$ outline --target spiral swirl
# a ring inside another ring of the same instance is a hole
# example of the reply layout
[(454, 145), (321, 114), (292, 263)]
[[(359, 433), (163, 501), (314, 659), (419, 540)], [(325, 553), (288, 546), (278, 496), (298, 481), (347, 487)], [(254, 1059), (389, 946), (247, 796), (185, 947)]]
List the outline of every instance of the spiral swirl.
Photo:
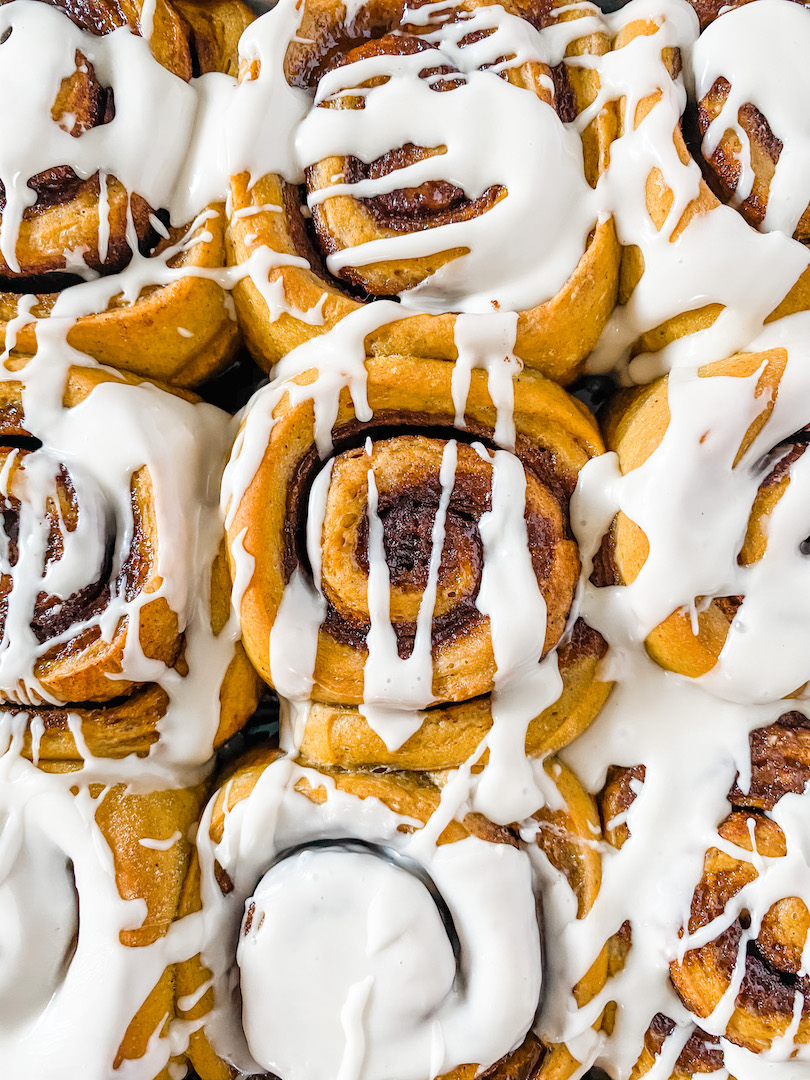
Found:
[(752, 227), (767, 230), (778, 229), (806, 244), (810, 238), (810, 207), (801, 194), (801, 179), (790, 166), (803, 138), (801, 126), (796, 123), (795, 95), (802, 96), (801, 75), (775, 84), (757, 73), (768, 69), (771, 56), (757, 55), (754, 45), (767, 18), (770, 31), (801, 53), (810, 41), (810, 22), (802, 5), (769, 3), (764, 7), (733, 5), (704, 25), (693, 55), (696, 74), (696, 124), (702, 144), (699, 156), (711, 187), (725, 203), (733, 204)]
[[(145, 657), (169, 668), (176, 661), (182, 644), (178, 617), (164, 598), (148, 599), (161, 585), (157, 564), (158, 528), (153, 481), (146, 467), (132, 472), (125, 492), (111, 499), (86, 462), (61, 463), (27, 428), (21, 384), (5, 381), (0, 436), (5, 444), (0, 452), (2, 468), (2, 564), (0, 568), (0, 673), (0, 693), (5, 701), (65, 703), (108, 700), (123, 695), (141, 680), (121, 678), (130, 620), (138, 609), (138, 637)], [(112, 379), (94, 371), (73, 369), (64, 395), (74, 408)]]
[[(759, 0), (721, 5), (709, 0), (689, 0), (694, 13), (681, 10), (674, 34), (660, 16), (627, 18), (611, 43), (614, 54), (639, 47), (643, 38), (660, 39), (660, 45), (638, 69), (648, 73), (651, 59), (657, 70), (654, 80), (642, 75), (643, 91), (626, 96), (634, 111), (632, 115), (620, 104), (619, 137), (640, 137), (645, 125), (660, 126), (656, 147), (636, 179), (643, 184), (643, 201), (656, 233), (646, 236), (634, 225), (622, 258), (619, 301), (642, 314), (635, 334), (628, 332), (632, 353), (658, 354), (683, 338), (715, 327), (720, 334), (723, 317), (745, 318), (752, 293), (758, 293), (758, 273), (748, 278), (742, 268), (764, 266), (778, 249), (774, 287), (756, 298), (758, 326), (810, 308), (810, 281), (801, 249), (791, 252), (787, 237), (806, 243), (810, 193), (804, 180), (806, 147), (801, 104), (806, 94), (803, 58), (810, 41), (810, 24), (804, 4), (780, 0)], [(675, 263), (669, 261), (677, 246), (690, 248), (699, 261), (705, 239), (707, 251), (723, 246), (716, 265), (698, 288), (675, 285)], [(657, 305), (654, 294), (662, 292), (662, 271), (677, 295)], [(661, 131), (672, 123), (675, 154)], [(765, 243), (757, 233), (776, 233)], [(723, 350), (737, 348), (746, 335)], [(784, 78), (772, 78), (775, 71), (784, 71)]]
[[(67, 358), (51, 351), (33, 359), (14, 357), (0, 389), (0, 742), (40, 764), (147, 755), (160, 744), (162, 753), (184, 745), (184, 754), (200, 761), (243, 725), (258, 701), (259, 683), (229, 622), (231, 584), (217, 517), (203, 506), (210, 469), (221, 467), (226, 435), (216, 415), (187, 395), (179, 396), (102, 369), (63, 366), (63, 390), (58, 390), (59, 363)], [(194, 733), (178, 718), (193, 700), (203, 747), (193, 747)], [(170, 434), (160, 451), (153, 426), (157, 418)], [(209, 570), (198, 582), (188, 559), (196, 559)], [(207, 453), (195, 444), (202, 437), (209, 441)], [(211, 674), (201, 672), (202, 654)]]

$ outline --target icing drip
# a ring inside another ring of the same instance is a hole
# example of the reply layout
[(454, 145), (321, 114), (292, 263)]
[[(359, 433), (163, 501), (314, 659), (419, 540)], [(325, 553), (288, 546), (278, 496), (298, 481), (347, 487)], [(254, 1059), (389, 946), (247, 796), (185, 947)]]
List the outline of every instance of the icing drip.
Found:
[(547, 609), (532, 568), (524, 519), (526, 478), (519, 460), (505, 451), (497, 451), (493, 458), (492, 510), (481, 519), (480, 527), (484, 548), (484, 566), (477, 607), (489, 616), (495, 660), (497, 668), (492, 699), (493, 727), (487, 739), (491, 761), (476, 791), (475, 805), (494, 820), (504, 822), (525, 817), (545, 801), (533, 781), (531, 766), (525, 755), (526, 733), (530, 720), (559, 697), (562, 686), (554, 652), (541, 664)]
[[(687, 64), (698, 39), (698, 22), (691, 8), (677, 0), (662, 5), (654, 0), (634, 0), (605, 20), (616, 37), (639, 20), (648, 20), (649, 31), (600, 59), (600, 94), (577, 121), (584, 124), (609, 101), (625, 99), (624, 115), (637, 120), (611, 145), (611, 166), (597, 186), (603, 208), (612, 212), (621, 243), (639, 249), (644, 271), (628, 302), (617, 308), (588, 364), (592, 371), (607, 371), (620, 366), (632, 382), (645, 382), (677, 365), (697, 366), (745, 347), (758, 333), (808, 265), (808, 251), (780, 232), (757, 234), (732, 208), (714, 204), (708, 193), (702, 197), (697, 214), (690, 208), (701, 193), (701, 172), (695, 160), (680, 157), (673, 136), (686, 106), (686, 91), (680, 77), (673, 80), (664, 58), (668, 50), (679, 49)], [(643, 335), (683, 312), (698, 311), (714, 303), (723, 309), (713, 322), (650, 353), (642, 352), (631, 359), (631, 346)], [(659, 228), (651, 217), (645, 202), (649, 175), (658, 175), (671, 194)], [(752, 49), (771, 32), (762, 30), (762, 0), (757, 0), (748, 18), (747, 39)], [(759, 62), (740, 78), (740, 93), (750, 82)], [(715, 35), (722, 37), (726, 15), (716, 23)], [(643, 104), (652, 97), (656, 104), (645, 113)]]
[[(34, 205), (36, 193), (28, 184), (29, 179), (56, 165), (68, 165), (84, 180), (100, 169), (117, 177), (131, 191), (140, 193), (152, 206), (172, 208), (177, 178), (189, 147), (197, 100), (194, 90), (155, 62), (146, 41), (124, 27), (100, 38), (83, 31), (51, 6), (31, 0), (14, 0), (0, 10), (0, 37), (4, 37), (0, 59), (0, 87), (6, 100), (15, 100), (15, 108), (6, 112), (2, 118), (0, 176), (6, 193), (0, 251), (13, 272), (20, 270), (15, 251), (18, 232), (25, 209)], [(61, 84), (76, 68), (77, 53), (91, 62), (103, 84), (114, 88), (115, 118), (74, 138), (51, 118), (51, 109), (58, 96)]]
[(369, 469), (369, 555), (368, 600), (371, 625), (367, 639), (368, 655), (364, 670), (364, 704), (360, 710), (375, 731), (380, 734), (390, 749), (396, 749), (421, 725), (422, 719), (417, 711), (434, 701), (432, 690), (432, 629), (440, 564), (444, 547), (446, 514), (455, 482), (457, 444), (451, 439), (445, 444), (439, 477), (441, 496), (432, 529), (428, 579), (420, 602), (413, 650), (409, 657), (400, 660), (395, 633), (390, 618), (390, 583), (377, 500), (377, 492), (373, 471)]
[[(492, 700), (493, 727), (475, 757), (488, 750), (491, 762), (474, 798), (476, 808), (503, 824), (527, 815), (544, 802), (524, 756), (528, 724), (559, 698), (563, 686), (554, 649), (543, 659), (548, 615), (528, 546), (526, 474), (519, 458), (504, 448), (492, 454), (481, 444), (473, 444), (474, 451), (493, 468), (492, 505), (480, 520), (482, 576), (475, 607), (488, 621), (496, 672)], [(443, 443), (436, 510), (431, 523), (412, 648), (401, 656), (391, 614), (391, 572), (386, 554), (374, 465), (365, 471), (368, 493), (361, 508), (368, 518), (367, 631), (360, 712), (391, 752), (399, 748), (423, 725), (425, 708), (438, 701), (433, 684), (433, 625), (440, 566), (445, 549), (448, 508), (458, 481), (456, 440)], [(249, 402), (223, 483), (223, 505), (229, 527), (254, 478), (273, 431), (279, 404), (312, 403), (316, 443), (322, 456), (329, 455), (341, 391), (349, 389), (358, 417), (372, 419), (365, 394), (362, 337), (382, 314), (374, 304), (341, 322), (335, 333), (301, 347), (284, 360), (275, 379)], [(301, 522), (311, 576), (298, 564), (282, 588), (280, 605), (269, 635), (269, 663), (275, 690), (293, 702), (296, 720), (284, 744), (292, 749), (299, 744), (313, 687), (320, 632), (328, 611), (327, 594), (321, 580), (327, 504), (335, 477), (330, 458), (316, 475), (308, 494), (305, 523)], [(469, 339), (451, 380), (456, 414), (463, 417), (472, 366), (484, 366), (497, 412), (496, 430), (510, 446), (514, 444), (514, 374), (519, 362), (494, 350), (508, 348), (510, 318), (496, 316), (483, 339), (474, 345), (471, 332), (485, 317), (471, 316), (460, 324)], [(253, 557), (245, 553), (242, 533), (232, 542), (231, 555), (236, 567), (235, 607), (238, 611), (253, 576)], [(323, 348), (330, 348), (328, 361), (308, 367)], [(371, 464), (373, 446), (370, 435), (364, 451)], [(577, 613), (570, 612), (569, 625), (573, 627)]]
[[(94, 817), (107, 796), (104, 787), (93, 795), (84, 780), (77, 784), (76, 773), (45, 775), (12, 751), (0, 758), (0, 908), (4, 914), (0, 939), (0, 996), (4, 1001), (0, 1029), (0, 1060), (12, 1073), (54, 1080), (60, 1076), (107, 1077), (130, 1022), (157, 983), (165, 968), (194, 952), (190, 923), (172, 928), (166, 937), (138, 948), (123, 945), (118, 936), (142, 924), (147, 909), (143, 900), (121, 898), (117, 887), (113, 855)], [(173, 1039), (153, 1037), (146, 1053), (125, 1076), (154, 1077), (178, 1049), (179, 1027)]]
[[(566, 1016), (563, 997), (550, 992), (540, 1030), (575, 1047), (581, 1039), (594, 1040), (586, 1028), (607, 999), (622, 1001), (613, 1035), (590, 1055), (616, 1077), (627, 1076), (641, 1051), (648, 1026), (657, 1013), (670, 1018), (677, 1026), (649, 1075), (667, 1076), (696, 1024), (669, 982), (669, 962), (718, 935), (744, 911), (748, 913), (729, 990), (700, 1028), (719, 1037), (726, 1064), (712, 1076), (778, 1077), (794, 1075), (792, 1061), (806, 1059), (806, 1047), (775, 1038), (772, 1048), (756, 1056), (722, 1038), (745, 972), (746, 942), (754, 940), (771, 905), (791, 895), (808, 899), (804, 842), (807, 795), (785, 794), (767, 814), (783, 828), (788, 845), (785, 858), (752, 857), (758, 876), (730, 901), (724, 912), (694, 935), (678, 937), (688, 918), (705, 851), (723, 845), (715, 830), (729, 810), (727, 794), (735, 779), (744, 793), (752, 777), (749, 732), (775, 722), (789, 707), (777, 698), (805, 682), (802, 598), (804, 521), (793, 500), (769, 515), (766, 554), (760, 565), (741, 566), (737, 559), (756, 490), (785, 451), (770, 452), (805, 426), (807, 392), (802, 387), (808, 317), (802, 314), (777, 322), (751, 344), (752, 350), (785, 350), (787, 361), (777, 395), (756, 391), (757, 375), (733, 378), (679, 369), (671, 372), (668, 389), (669, 423), (660, 444), (639, 467), (621, 477), (610, 454), (584, 467), (571, 510), (585, 565), (583, 575), (617, 509), (642, 524), (649, 541), (649, 558), (632, 585), (601, 588), (583, 584), (581, 613), (610, 640), (609, 669), (619, 684), (594, 726), (562, 754), (592, 791), (601, 788), (609, 765), (644, 765), (645, 775), (625, 816), (630, 836), (620, 850), (604, 849), (602, 885), (589, 918), (566, 924), (563, 910), (546, 909), (560, 933), (561, 986), (571, 985), (595, 959), (606, 937), (629, 922), (633, 941), (624, 966), (589, 1007)], [(642, 642), (652, 625), (679, 605), (694, 608), (696, 596), (737, 594), (745, 596), (715, 670), (698, 680), (659, 670), (643, 653)], [(806, 470), (801, 456), (787, 466), (788, 491), (800, 498)], [(746, 453), (734, 463), (749, 425), (766, 416)], [(733, 847), (733, 856), (750, 862), (752, 854)]]

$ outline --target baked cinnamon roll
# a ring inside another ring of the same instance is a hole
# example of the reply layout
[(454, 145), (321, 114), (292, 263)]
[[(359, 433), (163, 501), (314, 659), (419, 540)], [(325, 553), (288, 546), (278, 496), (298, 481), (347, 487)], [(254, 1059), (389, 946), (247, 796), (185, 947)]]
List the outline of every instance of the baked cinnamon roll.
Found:
[[(233, 295), (250, 350), (268, 370), (288, 351), (381, 297), (402, 301), (363, 333), (367, 353), (453, 359), (464, 346), (457, 313), (512, 312), (509, 352), (558, 381), (569, 382), (594, 344), (615, 302), (618, 251), (611, 221), (599, 213), (593, 189), (605, 167), (614, 124), (613, 108), (592, 109), (600, 83), (595, 59), (606, 50), (606, 39), (591, 9), (574, 9), (555, 2), (529, 6), (465, 0), (451, 8), (378, 0), (355, 7), (336, 0), (309, 0), (300, 8), (286, 2), (254, 24), (241, 45), (240, 121), (246, 132), (234, 145), (228, 256), (242, 272)], [(251, 133), (267, 130), (259, 146)]]
[[(683, 943), (669, 966), (671, 982), (693, 1023), (676, 1022), (663, 1014), (654, 1015), (632, 1077), (642, 1076), (666, 1059), (672, 1080), (724, 1071), (741, 1076), (756, 1068), (750, 1054), (789, 1061), (808, 1040), (808, 996), (800, 960), (810, 922), (806, 904), (805, 872), (797, 823), (802, 820), (802, 803), (809, 766), (807, 716), (794, 710), (750, 734), (750, 763), (744, 776), (739, 775), (727, 797), (732, 811), (717, 827), (717, 843), (706, 852), (701, 876), (692, 896), (689, 920), (680, 932)], [(603, 819), (620, 823), (605, 833), (610, 842), (620, 848), (629, 837), (626, 816), (645, 781), (644, 767), (611, 770), (601, 800)]]
[[(163, 737), (189, 764), (205, 762), (215, 745), (239, 728), (256, 706), (258, 683), (240, 647), (238, 629), (229, 613), (230, 583), (208, 476), (222, 466), (228, 428), (220, 411), (98, 368), (72, 366), (73, 356), (50, 353), (8, 361), (0, 387), (0, 487), (2, 527), (0, 586), (0, 718), (5, 740), (37, 760), (79, 760), (88, 754), (109, 757), (144, 754)], [(197, 732), (181, 715), (198, 698)]]
[(796, 824), (802, 817), (801, 802), (795, 798), (804, 794), (810, 762), (807, 748), (810, 719), (796, 711), (784, 714), (774, 723), (751, 732), (751, 776), (738, 778), (728, 797), (734, 810), (718, 827), (719, 844), (706, 853), (701, 880), (694, 894), (689, 922), (683, 931), (688, 948), (670, 968), (672, 981), (686, 1008), (717, 1036), (754, 1053), (767, 1052), (779, 1039), (797, 1047), (810, 1041), (810, 992), (801, 959), (810, 923), (803, 877), (805, 865)]
[(761, 351), (740, 354), (693, 372), (677, 372), (620, 398), (608, 427), (608, 441), (615, 448), (622, 477), (618, 512), (604, 547), (618, 582), (623, 584), (648, 653), (663, 667), (697, 680), (719, 696), (742, 702), (772, 701), (801, 691), (810, 674), (804, 659), (803, 579), (806, 573), (806, 526), (801, 510), (807, 470), (806, 367), (802, 341), (777, 326)]
[(293, 738), (307, 757), (327, 765), (381, 764), (421, 769), (451, 768), (498, 746), (516, 768), (526, 769), (525, 751), (545, 755), (567, 742), (592, 719), (610, 690), (595, 671), (606, 649), (602, 639), (572, 614), (581, 564), (569, 522), (569, 501), (580, 467), (600, 449), (599, 435), (588, 413), (556, 385), (532, 371), (496, 378), (443, 361), (377, 356), (357, 365), (343, 382), (329, 364), (276, 380), (252, 399), (224, 483), (231, 560), (246, 649), (261, 675), (298, 706)]
[(609, 199), (624, 248), (615, 332), (602, 341), (600, 365), (639, 356), (633, 381), (645, 382), (683, 357), (705, 362), (745, 347), (766, 324), (810, 306), (806, 214), (810, 199), (804, 163), (808, 151), (802, 110), (806, 94), (803, 58), (810, 43), (810, 19), (805, 5), (787, 0), (740, 0), (725, 5), (693, 0), (691, 8), (664, 3), (653, 9), (630, 3), (612, 18), (612, 65), (604, 70), (603, 81), (619, 104), (619, 133), (614, 155), (620, 175)]
[(138, 1), (34, 4), (13, 0), (0, 6), (0, 88), (16, 104), (3, 123), (0, 162), (0, 340), (31, 354), (43, 336), (54, 333), (101, 362), (184, 386), (197, 384), (232, 360), (238, 335), (216, 269), (224, 266), (224, 188), (201, 168), (196, 146), (204, 103), (220, 84), (210, 81), (234, 69), (236, 43), (252, 15), (238, 0), (142, 4)]
[(186, 836), (197, 819), (205, 792), (201, 786), (135, 794), (123, 783), (109, 785), (81, 783), (72, 771), (44, 773), (18, 757), (0, 757), (2, 824), (0, 835), (0, 1002), (0, 1060), (7, 1075), (47, 1077), (62, 1074), (99, 1078), (134, 1069), (145, 1080), (167, 1080), (179, 1066), (176, 1044), (169, 1038), (169, 1023), (175, 1016), (174, 962), (177, 951), (172, 929), (191, 849)]
[[(695, 115), (688, 120), (696, 123), (700, 145), (699, 158), (710, 186), (722, 201), (734, 206), (754, 228), (780, 231), (806, 244), (810, 239), (810, 196), (799, 165), (805, 139), (802, 117), (803, 71), (793, 65), (810, 41), (810, 22), (805, 4), (767, 1), (762, 8), (744, 4), (725, 6), (721, 18), (718, 6), (695, 1), (694, 7), (701, 18), (701, 36), (691, 55), (695, 87)], [(775, 81), (762, 71), (768, 66), (756, 50), (767, 25), (767, 36), (779, 40), (786, 80)]]

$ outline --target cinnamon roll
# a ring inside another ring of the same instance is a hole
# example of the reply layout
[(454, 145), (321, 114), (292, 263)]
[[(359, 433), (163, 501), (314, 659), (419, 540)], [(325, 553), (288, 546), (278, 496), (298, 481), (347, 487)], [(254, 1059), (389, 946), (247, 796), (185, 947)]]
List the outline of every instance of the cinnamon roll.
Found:
[[(228, 256), (242, 272), (233, 294), (249, 348), (268, 369), (296, 345), (328, 330), (376, 298), (399, 299), (400, 303), (363, 332), (366, 352), (453, 359), (462, 348), (457, 312), (512, 312), (509, 352), (555, 379), (570, 382), (595, 343), (616, 299), (618, 250), (612, 222), (598, 211), (593, 189), (606, 164), (615, 122), (612, 106), (592, 109), (600, 85), (596, 59), (606, 50), (606, 38), (591, 9), (576, 9), (553, 2), (526, 6), (466, 0), (450, 7), (376, 0), (357, 7), (334, 0), (309, 0), (300, 8), (286, 1), (253, 25), (241, 43), (240, 119), (247, 133), (234, 141)], [(252, 133), (268, 130), (259, 147)]]
[[(0, 715), (4, 739), (36, 759), (61, 760), (146, 754), (163, 736), (194, 763), (204, 762), (217, 744), (238, 728), (255, 708), (259, 683), (240, 648), (238, 630), (229, 612), (230, 584), (215, 508), (210, 505), (209, 476), (222, 466), (227, 430), (224, 416), (213, 408), (98, 368), (72, 366), (73, 356), (50, 352), (9, 361), (0, 384), (0, 488), (2, 492), (2, 559), (0, 575)], [(196, 733), (184, 712), (196, 697), (200, 698)]]
[(807, 905), (806, 866), (796, 825), (802, 820), (802, 803), (810, 762), (807, 748), (810, 719), (796, 711), (782, 715), (775, 723), (751, 732), (751, 775), (738, 777), (728, 797), (734, 810), (718, 827), (719, 844), (707, 851), (701, 880), (695, 891), (684, 937), (688, 947), (670, 967), (672, 981), (686, 1008), (713, 1034), (754, 1053), (765, 1051), (781, 1040), (795, 1048), (810, 1041), (810, 993), (802, 958), (810, 922)]
[(216, 269), (224, 266), (224, 188), (199, 168), (200, 115), (210, 96), (227, 88), (211, 81), (234, 69), (236, 42), (252, 15), (238, 0), (128, 2), (36, 3), (13, 0), (0, 6), (0, 86), (6, 99), (16, 103), (3, 122), (0, 162), (0, 341), (31, 354), (44, 335), (59, 335), (100, 362), (186, 387), (198, 383), (233, 359), (238, 335)]
[(741, 349), (767, 324), (810, 306), (806, 217), (810, 196), (803, 166), (807, 151), (801, 108), (806, 95), (803, 58), (810, 43), (810, 21), (805, 5), (787, 0), (736, 0), (729, 4), (690, 0), (692, 9), (664, 2), (652, 8), (631, 3), (611, 18), (613, 64), (602, 68), (607, 99), (619, 102), (619, 133), (613, 156), (621, 162), (609, 200), (623, 246), (619, 301), (613, 331), (600, 345), (600, 367), (636, 357), (634, 381), (646, 382), (682, 356), (706, 362)]
[(176, 1044), (169, 1038), (169, 1023), (175, 1015), (174, 961), (178, 951), (173, 925), (190, 851), (187, 834), (197, 819), (205, 792), (201, 786), (134, 794), (126, 786), (80, 783), (73, 772), (46, 774), (19, 758), (0, 757), (2, 824), (0, 832), (0, 1001), (0, 1059), (7, 1075), (48, 1077), (61, 1075), (100, 1077), (135, 1068), (143, 1080), (169, 1080), (171, 1057), (178, 1057)]
[[(695, 136), (700, 142), (699, 159), (710, 187), (723, 202), (734, 206), (752, 227), (766, 231), (777, 230), (806, 244), (810, 239), (810, 193), (797, 165), (803, 153), (804, 133), (800, 105), (803, 94), (803, 66), (795, 66), (795, 58), (803, 56), (810, 39), (810, 23), (805, 5), (767, 0), (762, 8), (743, 4), (724, 5), (721, 18), (719, 6), (695, 0), (694, 5), (701, 20), (701, 37), (693, 49), (691, 60), (695, 83), (695, 108), (687, 122), (696, 124)], [(779, 39), (783, 69), (789, 73), (787, 85), (764, 75), (769, 63), (758, 51), (766, 25), (768, 37)]]
[[(208, 806), (198, 837), (198, 850), (184, 894), (183, 911), (201, 910), (211, 930), (199, 957), (179, 970), (178, 987), (195, 1030), (188, 1051), (201, 1080), (252, 1073), (258, 1076), (321, 1076), (362, 1055), (363, 1075), (439, 1076), (461, 1080), (477, 1075), (526, 1080), (571, 1076), (576, 1068), (561, 1047), (549, 1047), (531, 1030), (542, 986), (540, 940), (529, 861), (514, 834), (473, 813), (449, 824), (439, 810), (441, 792), (430, 782), (412, 774), (308, 769), (265, 749), (237, 764)], [(536, 823), (537, 848), (566, 874), (585, 911), (593, 888), (598, 888), (598, 856), (583, 858), (582, 818), (570, 773), (561, 779), (568, 809), (544, 813)], [(315, 1021), (320, 1035), (315, 1043), (302, 1033)]]
[(594, 716), (610, 688), (595, 675), (606, 644), (572, 613), (581, 565), (569, 522), (569, 501), (580, 467), (602, 447), (588, 412), (556, 385), (533, 371), (496, 377), (448, 363), (404, 357), (367, 358), (337, 382), (330, 364), (276, 380), (252, 399), (224, 483), (232, 567), (246, 650), (262, 676), (298, 706), (295, 740), (309, 759), (330, 765), (383, 764), (422, 769), (453, 767), (500, 744), (525, 767), (525, 750), (545, 755), (574, 737)]
[[(664, 668), (700, 681), (714, 693), (734, 701), (769, 702), (801, 691), (810, 674), (803, 660), (803, 579), (806, 573), (806, 526), (799, 508), (805, 487), (807, 432), (804, 344), (777, 324), (771, 336), (762, 340), (762, 350), (740, 354), (693, 372), (681, 370), (621, 398), (609, 424), (608, 441), (615, 448), (622, 477), (617, 514), (604, 547), (618, 582), (623, 584), (648, 653)], [(787, 643), (783, 649), (766, 651), (766, 641)]]
[[(669, 1080), (683, 1080), (724, 1071), (724, 1057), (718, 1036), (709, 1034), (694, 1024), (678, 1025), (663, 1012), (653, 1014), (643, 1038), (643, 1049), (628, 1075), (631, 1080), (639, 1080), (654, 1068)], [(605, 785), (599, 796), (598, 801), (605, 839), (616, 849), (621, 850), (630, 836), (628, 814), (644, 784), (646, 771), (643, 765), (631, 767), (609, 767)], [(617, 972), (622, 972), (632, 945), (632, 926), (626, 922), (612, 943), (612, 968)]]
[[(810, 922), (806, 903), (806, 872), (796, 826), (802, 819), (801, 801), (809, 771), (808, 742), (809, 719), (795, 710), (750, 734), (750, 760), (744, 777), (739, 774), (727, 797), (732, 811), (718, 826), (716, 844), (706, 852), (700, 880), (694, 891), (688, 923), (681, 930), (683, 945), (669, 965), (671, 982), (693, 1023), (689, 1026), (658, 1013), (653, 1018), (632, 1077), (645, 1075), (665, 1053), (669, 1058), (672, 1080), (727, 1070), (745, 1076), (744, 1067), (755, 1069), (750, 1054), (773, 1056), (779, 1043), (781, 1059), (789, 1059), (810, 1037), (810, 1008), (801, 959)], [(611, 769), (601, 800), (603, 818), (619, 823), (605, 835), (619, 849), (630, 837), (625, 818), (644, 782), (645, 768)]]
[[(576, 775), (560, 761), (551, 757), (542, 766), (553, 786), (546, 792), (547, 803), (522, 830), (522, 836), (530, 842), (529, 853), (541, 881), (541, 896), (546, 917), (546, 1007), (542, 1010), (535, 1029), (549, 1049), (540, 1077), (564, 1080), (581, 1072), (583, 1053), (573, 1038), (570, 1047), (560, 1041), (555, 1027), (560, 1011), (585, 1013), (583, 1024), (587, 1026), (595, 999), (603, 990), (611, 972), (611, 942), (607, 943), (574, 985), (565, 982), (564, 968), (554, 964), (554, 958), (564, 946), (555, 932), (558, 928), (552, 923), (548, 899), (556, 892), (562, 893), (554, 905), (556, 917), (562, 906), (566, 909), (565, 919), (579, 922), (588, 918), (599, 893), (602, 879), (602, 861), (600, 847), (602, 833), (598, 810), (594, 798), (585, 791)], [(599, 1009), (592, 1026), (599, 1031), (609, 1020), (608, 1011)]]

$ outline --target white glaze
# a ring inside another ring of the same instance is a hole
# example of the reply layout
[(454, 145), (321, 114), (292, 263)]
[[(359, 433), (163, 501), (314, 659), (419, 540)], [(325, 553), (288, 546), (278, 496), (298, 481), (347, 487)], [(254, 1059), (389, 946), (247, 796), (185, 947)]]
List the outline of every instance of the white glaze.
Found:
[[(235, 945), (247, 902), (256, 901), (255, 921), (265, 909), (265, 924), (250, 943), (243, 939), (237, 953), (243, 993), (251, 996), (245, 1027), (251, 1050), (273, 1054), (297, 1078), (321, 1077), (326, 1063), (359, 1080), (398, 1076), (411, 1080), (441, 1073), (471, 1059), (485, 1067), (519, 1044), (531, 1024), (540, 992), (540, 956), (530, 870), (526, 855), (510, 846), (469, 838), (442, 846), (419, 847), (419, 835), (397, 831), (400, 824), (412, 824), (372, 798), (361, 799), (337, 790), (330, 779), (282, 759), (265, 768), (250, 795), (227, 813), (222, 841), (213, 844), (208, 837), (211, 805), (202, 820), (199, 844), (204, 912), (209, 927), (202, 958), (213, 973), (217, 1007), (207, 1025), (216, 1050), (244, 1071), (257, 1071), (233, 1014), (232, 985)], [(451, 912), (460, 939), (464, 978), (454, 982), (452, 953), (424, 886), (403, 870), (389, 865), (363, 866), (373, 857), (340, 852), (294, 857), (264, 875), (277, 853), (312, 839), (347, 837), (378, 843), (417, 859), (430, 874)], [(299, 984), (279, 983), (279, 1021), (271, 1020), (272, 1042), (266, 1042), (268, 971), (288, 970)], [(303, 779), (326, 790), (326, 802), (316, 806), (294, 788)], [(235, 888), (224, 897), (214, 877), (214, 860), (227, 872)], [(354, 955), (353, 970), (329, 961), (337, 949)], [(413, 962), (429, 950), (436, 971), (427, 983), (424, 964)], [(367, 1007), (352, 1009), (352, 986), (363, 989)], [(317, 1042), (307, 1036), (313, 1016), (323, 1017)], [(316, 978), (302, 957), (298, 942), (312, 960), (321, 957)], [(321, 901), (321, 874), (328, 874), (330, 894)], [(351, 1072), (345, 1055), (358, 1048)]]
[[(137, 948), (121, 945), (119, 934), (142, 924), (147, 911), (143, 900), (123, 900), (117, 887), (112, 853), (94, 818), (106, 791), (92, 795), (86, 782), (74, 774), (46, 775), (19, 757), (19, 746), (0, 758), (0, 906), (4, 915), (0, 946), (0, 996), (4, 1001), (0, 1026), (0, 1063), (9, 1075), (55, 1080), (61, 1077), (107, 1078), (129, 1024), (167, 966), (193, 953), (192, 922), (177, 925), (152, 945)], [(183, 1046), (179, 1025), (171, 1038), (152, 1037), (146, 1054), (120, 1070), (129, 1078), (153, 1078)]]

